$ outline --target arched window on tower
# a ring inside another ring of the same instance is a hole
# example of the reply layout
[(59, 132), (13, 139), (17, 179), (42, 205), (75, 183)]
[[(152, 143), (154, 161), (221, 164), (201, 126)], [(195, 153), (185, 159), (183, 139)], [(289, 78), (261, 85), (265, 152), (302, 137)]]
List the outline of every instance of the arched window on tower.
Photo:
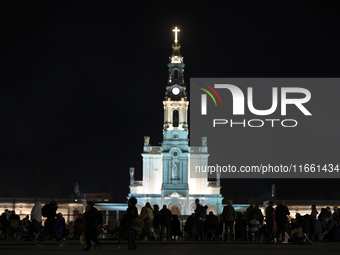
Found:
[(178, 110), (174, 110), (173, 113), (173, 127), (178, 127), (179, 121), (179, 117)]
[(174, 73), (174, 79), (178, 79), (178, 70), (175, 70)]

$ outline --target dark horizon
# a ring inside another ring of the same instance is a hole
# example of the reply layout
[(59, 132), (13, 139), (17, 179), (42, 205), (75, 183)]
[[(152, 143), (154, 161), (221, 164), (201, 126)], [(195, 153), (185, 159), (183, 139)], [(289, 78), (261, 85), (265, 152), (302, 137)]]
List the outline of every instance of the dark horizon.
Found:
[[(0, 5), (1, 19), (1, 69), (0, 81), (2, 90), (0, 106), (1, 112), (1, 159), (0, 169), (3, 181), (0, 190), (0, 197), (36, 197), (39, 182), (39, 195), (67, 197), (72, 194), (75, 182), (79, 183), (81, 192), (98, 189), (113, 193), (113, 202), (125, 202), (129, 189), (129, 167), (136, 167), (136, 179), (141, 180), (143, 136), (151, 136), (150, 145), (158, 145), (162, 141), (163, 101), (168, 76), (167, 65), (173, 39), (172, 29), (176, 26), (180, 29), (179, 41), (185, 65), (185, 82), (188, 89), (190, 77), (339, 77), (340, 42), (339, 2), (334, 1), (264, 2), (259, 1), (219, 2), (193, 5), (187, 2), (103, 2), (92, 4), (85, 2), (66, 2), (24, 1), (20, 2), (2, 1)], [(251, 197), (264, 198), (270, 197), (271, 185), (276, 184), (278, 197), (283, 199), (326, 200), (337, 199), (340, 193), (339, 181), (335, 179), (315, 180), (281, 179), (259, 180), (241, 179), (223, 180), (221, 182), (224, 200), (231, 198), (236, 203), (248, 203)]]

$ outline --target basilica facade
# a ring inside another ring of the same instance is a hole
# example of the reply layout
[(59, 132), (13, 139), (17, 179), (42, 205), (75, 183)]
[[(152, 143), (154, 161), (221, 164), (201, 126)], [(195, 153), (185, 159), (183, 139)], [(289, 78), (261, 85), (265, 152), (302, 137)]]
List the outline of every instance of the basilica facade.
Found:
[(161, 146), (152, 146), (150, 143), (150, 137), (144, 137), (144, 143), (142, 155), (143, 161), (143, 178), (141, 182), (134, 179), (135, 168), (131, 167), (129, 170), (130, 178), (130, 191), (128, 198), (133, 196), (137, 198), (139, 210), (147, 201), (152, 205), (157, 204), (161, 209), (164, 204), (175, 214), (180, 215), (189, 215), (194, 211), (195, 205), (194, 201), (197, 197), (202, 204), (208, 206), (208, 211), (212, 211), (216, 214), (222, 213), (222, 196), (220, 192), (221, 187), (219, 177), (214, 181), (208, 181), (208, 173), (203, 173), (195, 174), (195, 177), (191, 176), (190, 172), (194, 171), (198, 165), (200, 168), (208, 166), (208, 155), (207, 137), (202, 137), (202, 146), (189, 146), (188, 110), (189, 102), (187, 98), (186, 87), (184, 80), (184, 69), (185, 65), (180, 52), (181, 46), (178, 42), (177, 35), (179, 31), (176, 27), (173, 31), (175, 34), (175, 40), (172, 46), (172, 52), (168, 66), (169, 73), (167, 86), (165, 88), (165, 97), (163, 101), (164, 116), (163, 127), (163, 141)]

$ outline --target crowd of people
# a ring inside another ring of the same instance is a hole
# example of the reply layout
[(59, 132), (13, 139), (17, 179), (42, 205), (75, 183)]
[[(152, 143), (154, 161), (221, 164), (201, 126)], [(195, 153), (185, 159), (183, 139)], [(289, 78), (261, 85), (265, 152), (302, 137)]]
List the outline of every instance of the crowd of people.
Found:
[[(302, 215), (296, 213), (295, 219), (291, 217), (288, 207), (281, 201), (275, 206), (273, 201), (269, 202), (265, 210), (265, 217), (258, 205), (252, 204), (243, 212), (236, 212), (233, 206), (233, 201), (229, 200), (222, 213), (218, 216), (211, 211), (207, 212), (208, 207), (201, 205), (199, 199), (195, 200), (195, 211), (185, 219), (185, 223), (182, 218), (182, 226), (177, 214), (172, 214), (165, 204), (161, 210), (157, 204), (152, 206), (147, 202), (138, 215), (137, 205), (137, 198), (131, 197), (128, 201), (128, 208), (117, 227), (119, 234), (126, 234), (129, 250), (136, 250), (136, 239), (144, 241), (176, 241), (180, 240), (201, 241), (209, 240), (271, 242), (280, 242), (284, 243), (302, 241), (340, 241), (339, 220), (339, 210), (335, 206), (333, 213), (329, 207), (323, 208), (318, 212), (316, 206), (312, 205), (310, 214)], [(22, 219), (14, 211), (5, 210), (0, 217), (0, 228), (2, 233), (8, 236), (15, 237), (20, 228), (25, 228), (28, 233), (27, 241), (38, 240), (36, 245), (42, 248), (47, 236), (52, 236), (60, 247), (65, 244), (62, 240), (67, 236), (69, 230), (66, 226), (65, 220), (61, 213), (57, 213), (58, 205), (56, 198), (52, 198), (50, 203), (42, 206), (37, 198), (35, 198), (30, 221), (28, 215)], [(88, 202), (84, 214), (79, 214), (72, 227), (75, 238), (79, 238), (81, 243), (86, 243), (85, 251), (90, 251), (92, 242), (98, 250), (102, 245), (97, 238), (102, 228), (102, 215), (94, 206), (94, 202)], [(42, 227), (42, 217), (47, 219)]]
[[(193, 214), (186, 219), (183, 229), (186, 235), (185, 240), (197, 241), (198, 240), (212, 240), (239, 241), (272, 242), (281, 242), (285, 244), (289, 242), (306, 241), (340, 241), (339, 222), (339, 210), (335, 206), (333, 214), (329, 207), (321, 209), (321, 214), (317, 212), (315, 205), (311, 206), (311, 213), (303, 216), (297, 213), (295, 218), (291, 217), (288, 207), (284, 203), (284, 201), (280, 201), (274, 209), (274, 202), (270, 201), (265, 209), (265, 217), (258, 205), (252, 204), (247, 208), (245, 212), (236, 212), (233, 206), (233, 201), (229, 200), (227, 206), (224, 207), (221, 215), (217, 216), (211, 211), (207, 214), (207, 206), (202, 206), (196, 198), (196, 208)], [(182, 233), (177, 215), (172, 215), (169, 209), (164, 205), (161, 211), (156, 204), (153, 211), (149, 203), (144, 206), (139, 217), (137, 211), (133, 214), (135, 220), (127, 224), (131, 236), (134, 244), (138, 232), (142, 240), (178, 240)], [(129, 208), (135, 208), (136, 201), (134, 197), (132, 203), (129, 202)], [(124, 217), (121, 225), (125, 224)]]
[(182, 234), (180, 226), (180, 222), (177, 215), (173, 215), (165, 204), (160, 211), (158, 205), (154, 205), (152, 210), (151, 204), (147, 202), (141, 211), (140, 215), (138, 215), (138, 211), (136, 207), (137, 199), (133, 197), (128, 200), (128, 208), (126, 213), (123, 217), (120, 223), (120, 229), (127, 232), (127, 238), (129, 245), (130, 250), (136, 250), (136, 242), (137, 234), (139, 234), (142, 241), (161, 240), (177, 240)]
[(322, 208), (319, 215), (315, 205), (312, 205), (311, 210), (311, 214), (301, 215), (298, 212), (295, 216), (295, 219), (292, 219), (291, 224), (291, 231), (290, 235), (292, 239), (297, 240), (301, 240), (303, 237), (308, 240), (317, 241), (331, 241), (336, 242), (340, 241), (339, 218), (339, 211), (338, 207), (334, 207), (332, 213), (330, 207)]
[[(0, 219), (0, 226), (2, 230), (2, 232), (9, 236), (11, 236), (14, 238), (15, 238), (20, 227), (20, 219), (19, 215), (16, 214), (15, 210), (10, 211), (7, 209), (1, 214)], [(28, 218), (26, 216), (21, 222), (21, 227), (27, 227), (27, 222)], [(23, 231), (22, 228), (21, 231)]]
[[(265, 209), (265, 218), (257, 205), (251, 204), (244, 213), (236, 213), (232, 205), (232, 201), (230, 200), (220, 216), (221, 222), (225, 222), (225, 235), (224, 240), (233, 241), (250, 241), (279, 242), (286, 243), (290, 242), (307, 241), (340, 241), (339, 218), (339, 212), (338, 207), (334, 207), (333, 214), (329, 207), (322, 208), (319, 215), (314, 204), (311, 208), (311, 213), (301, 216), (298, 212), (292, 219), (288, 208), (284, 203), (284, 201), (280, 201), (274, 209), (274, 202), (271, 200)], [(235, 228), (235, 237), (233, 230)]]
[[(27, 236), (26, 241), (30, 241), (37, 240), (36, 246), (43, 248), (43, 243), (48, 237), (52, 237), (57, 243), (58, 247), (62, 247), (66, 243), (62, 242), (69, 233), (70, 229), (66, 224), (64, 217), (61, 213), (57, 213), (58, 207), (57, 199), (54, 196), (48, 204), (42, 206), (38, 198), (34, 198), (34, 205), (31, 211), (31, 222), (28, 215), (23, 219), (21, 221), (19, 215), (15, 214), (14, 209), (11, 213), (7, 208), (0, 217), (0, 229), (3, 236), (10, 239), (17, 239), (18, 235)], [(85, 239), (86, 243), (86, 248), (83, 250), (90, 250), (92, 241), (94, 243), (96, 248), (100, 248), (101, 245), (97, 238), (98, 234), (98, 229), (99, 227), (101, 232), (102, 214), (95, 208), (93, 202), (88, 202), (84, 214), (79, 214), (79, 216), (74, 223), (73, 230), (75, 238)], [(42, 226), (42, 217), (47, 218)]]

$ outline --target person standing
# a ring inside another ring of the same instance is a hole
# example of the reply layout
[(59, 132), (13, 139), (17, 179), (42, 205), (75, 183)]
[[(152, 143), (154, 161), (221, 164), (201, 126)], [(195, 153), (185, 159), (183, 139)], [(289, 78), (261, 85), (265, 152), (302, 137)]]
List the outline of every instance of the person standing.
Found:
[(6, 210), (8, 211), (8, 209), (7, 209), (1, 214), (0, 219), (0, 224), (2, 231), (2, 233), (5, 235), (3, 236), (7, 236), (8, 232), (9, 221), (8, 220)]
[(61, 242), (60, 243), (60, 239), (56, 229), (56, 219), (55, 221), (56, 216), (56, 212), (58, 208), (57, 199), (53, 196), (50, 203), (45, 205), (42, 209), (41, 211), (43, 216), (47, 218), (45, 222), (45, 226), (40, 236), (39, 241), (36, 245), (41, 248), (43, 247), (41, 243), (41, 242), (45, 241), (47, 235), (50, 231), (53, 233), (54, 237), (58, 244), (58, 247), (61, 247), (65, 244)]
[(77, 219), (75, 220), (74, 227), (74, 232), (75, 238), (78, 238), (80, 242), (80, 244), (84, 244), (83, 241), (83, 215), (80, 213), (79, 212)]
[(253, 215), (256, 215), (258, 222), (259, 220), (260, 226), (260, 228), (263, 224), (263, 222), (264, 218), (261, 210), (259, 207), (260, 206), (256, 204), (254, 208), (254, 212)]
[(136, 207), (137, 201), (138, 200), (134, 197), (131, 197), (128, 201), (128, 208), (126, 212), (126, 222), (125, 222), (127, 229), (128, 249), (129, 250), (134, 251), (137, 249), (136, 242), (136, 234), (134, 229), (133, 228), (134, 223), (136, 220), (137, 219), (138, 221), (138, 212)]
[(68, 232), (68, 230), (66, 224), (65, 219), (62, 214), (63, 213), (59, 213), (57, 214), (56, 223), (56, 228), (59, 235), (61, 239), (65, 240), (65, 236), (67, 236)]
[(276, 221), (278, 228), (278, 234), (282, 233), (282, 243), (287, 243), (289, 242), (285, 241), (285, 233), (287, 229), (288, 221), (287, 216), (291, 214), (290, 213), (287, 206), (284, 205), (284, 201), (282, 200), (278, 206), (277, 205), (275, 213), (276, 217)]
[(218, 239), (219, 221), (217, 216), (212, 213), (214, 212), (210, 211), (208, 215), (207, 214), (205, 223), (208, 234), (207, 233), (207, 238), (210, 238), (212, 241), (213, 239), (217, 241)]
[(170, 234), (171, 222), (172, 214), (170, 210), (168, 209), (166, 205), (163, 205), (163, 207), (160, 211), (161, 215), (161, 241), (163, 240), (164, 236), (165, 229), (166, 229), (167, 237), (168, 242), (170, 239)]
[(42, 220), (41, 210), (42, 206), (37, 197), (35, 197), (34, 200), (34, 205), (31, 211), (31, 221), (29, 227), (29, 239), (28, 237), (27, 241), (32, 241), (34, 238), (34, 232), (38, 232), (41, 233), (42, 229), (41, 218)]
[(250, 205), (246, 210), (246, 217), (248, 229), (248, 239), (251, 240), (252, 236), (251, 237), (251, 232), (249, 231), (250, 227), (249, 225), (251, 220), (253, 219), (255, 204), (250, 204)]
[(250, 205), (246, 210), (246, 214), (248, 225), (249, 223), (253, 218), (254, 211), (255, 205), (256, 204), (250, 204)]
[(99, 214), (98, 210), (94, 207), (94, 203), (89, 201), (86, 207), (86, 211), (83, 215), (83, 228), (87, 247), (82, 250), (87, 251), (89, 251), (91, 247), (91, 241), (95, 243), (95, 247), (96, 247), (100, 248), (101, 244), (98, 240), (97, 237), (97, 227), (99, 219)]
[(195, 221), (195, 213), (193, 213), (187, 218), (184, 228), (184, 230), (187, 234), (187, 240), (191, 240), (193, 236)]
[(315, 205), (312, 205), (311, 208), (311, 212), (310, 216), (313, 218), (317, 218), (318, 212)]
[(171, 240), (178, 241), (179, 239), (182, 235), (182, 233), (180, 227), (180, 222), (178, 218), (178, 215), (172, 215), (171, 226)]
[(153, 224), (153, 221), (154, 217), (152, 209), (149, 202), (147, 202), (144, 208), (143, 213), (141, 213), (140, 220), (144, 223), (142, 224), (144, 231), (144, 236), (145, 234), (143, 241), (146, 241), (151, 239), (152, 233), (151, 229)]
[(274, 202), (272, 201), (271, 200), (266, 208), (266, 212), (265, 210), (266, 215), (266, 219), (267, 231), (267, 240), (270, 241), (271, 241), (273, 232), (274, 222), (274, 210), (273, 205), (274, 207)]
[(245, 214), (239, 212), (236, 217), (235, 224), (235, 240), (238, 241), (246, 241), (247, 239), (247, 223)]
[(160, 235), (161, 216), (161, 214), (159, 210), (159, 207), (156, 203), (154, 206), (153, 216), (154, 214), (153, 225), (155, 236), (155, 238), (157, 241)]
[(195, 241), (197, 233), (200, 237), (201, 235), (202, 240), (205, 240), (204, 227), (203, 222), (205, 218), (206, 211), (208, 207), (206, 206), (203, 207), (203, 206), (199, 204), (199, 199), (195, 199), (196, 208), (195, 211), (195, 224), (193, 228), (193, 241)]
[(230, 241), (233, 241), (234, 239), (234, 222), (236, 219), (236, 213), (234, 207), (232, 206), (234, 201), (230, 200), (228, 202), (228, 205), (223, 208), (222, 216), (224, 220), (225, 224), (225, 241), (227, 241), (228, 233), (228, 228), (230, 232)]
[(252, 241), (258, 241), (260, 240), (259, 235), (260, 223), (257, 219), (257, 215), (255, 214), (254, 213), (253, 218), (250, 222), (249, 227), (250, 225), (250, 229), (249, 230), (252, 236)]
[(334, 223), (334, 224), (337, 228), (339, 225), (339, 211), (337, 206), (334, 207), (334, 211), (332, 215), (332, 216)]

